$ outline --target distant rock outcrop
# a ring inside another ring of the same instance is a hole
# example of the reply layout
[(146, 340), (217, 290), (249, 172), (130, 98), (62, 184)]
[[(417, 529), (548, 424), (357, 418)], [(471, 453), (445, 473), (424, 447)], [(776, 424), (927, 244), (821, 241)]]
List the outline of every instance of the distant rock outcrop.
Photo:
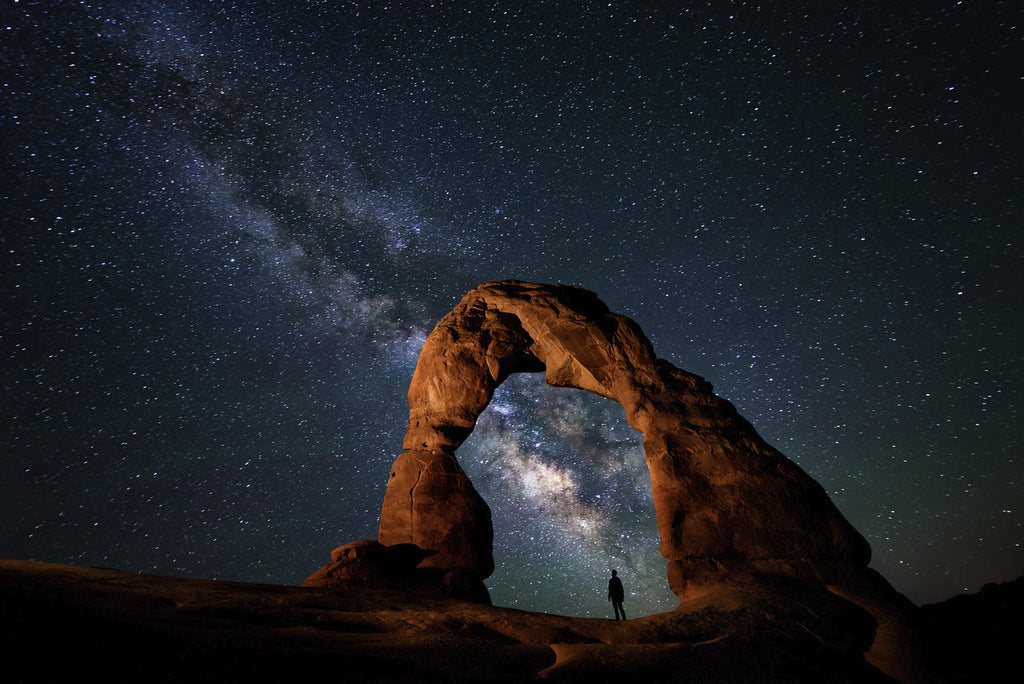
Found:
[(410, 416), (402, 453), (394, 463), (381, 514), (378, 539), (385, 544), (410, 543), (438, 552), (423, 562), (427, 566), (486, 578), (493, 570), (491, 512), (455, 459), (455, 451), (470, 433), (496, 388), (513, 372), (544, 372), (549, 385), (585, 389), (622, 404), (629, 424), (644, 435), (644, 447), (651, 476), (662, 554), (673, 563), (669, 571), (673, 590), (682, 598), (696, 590), (692, 582), (694, 561), (763, 561), (842, 562), (866, 567), (871, 553), (868, 544), (837, 510), (821, 486), (785, 456), (765, 442), (731, 404), (713, 393), (710, 383), (659, 358), (636, 322), (612, 312), (594, 294), (581, 288), (507, 281), (482, 284), (467, 294), (427, 337), (409, 388)]
[(930, 665), (934, 671), (942, 672), (948, 681), (966, 682), (970, 681), (985, 682), (1017, 681), (1024, 670), (1024, 652), (1021, 648), (1024, 638), (1021, 616), (1024, 612), (1024, 576), (1011, 581), (999, 584), (985, 584), (977, 594), (959, 595), (940, 603), (921, 606), (922, 630), (928, 644)]

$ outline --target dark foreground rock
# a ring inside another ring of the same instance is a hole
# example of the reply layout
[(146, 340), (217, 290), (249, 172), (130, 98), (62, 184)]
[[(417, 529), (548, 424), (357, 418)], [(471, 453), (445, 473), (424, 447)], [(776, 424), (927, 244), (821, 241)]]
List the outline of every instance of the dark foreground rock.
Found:
[(0, 610), (6, 642), (5, 682), (85, 681), (97, 677), (106, 682), (273, 682), (298, 681), (427, 682), (595, 682), (633, 680), (689, 682), (893, 682), (865, 660), (863, 653), (874, 638), (876, 622), (867, 612), (818, 585), (770, 577), (720, 584), (674, 612), (621, 622), (539, 614), (355, 582), (345, 590), (336, 582), (329, 588), (279, 586), (176, 578), (21, 561), (0, 561)]
[(940, 603), (921, 606), (922, 625), (928, 648), (929, 664), (934, 671), (942, 672), (946, 680), (952, 682), (1019, 682), (1024, 675), (1024, 584), (1024, 576), (1013, 581), (1000, 584), (988, 584), (975, 594), (957, 596)]

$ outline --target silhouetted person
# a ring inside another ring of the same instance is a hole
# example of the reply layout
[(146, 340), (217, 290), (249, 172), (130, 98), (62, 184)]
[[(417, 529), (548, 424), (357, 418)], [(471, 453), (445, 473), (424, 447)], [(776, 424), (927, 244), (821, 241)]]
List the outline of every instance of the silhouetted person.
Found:
[(608, 599), (612, 602), (615, 613), (615, 619), (620, 620), (618, 619), (627, 620), (622, 604), (624, 599), (624, 589), (621, 581), (617, 576), (617, 570), (612, 570), (612, 576), (609, 581), (608, 588)]

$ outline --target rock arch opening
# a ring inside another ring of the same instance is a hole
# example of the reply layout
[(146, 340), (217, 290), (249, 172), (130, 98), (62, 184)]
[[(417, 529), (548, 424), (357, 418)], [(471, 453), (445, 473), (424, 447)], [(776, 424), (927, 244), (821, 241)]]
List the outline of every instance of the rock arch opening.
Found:
[(514, 372), (543, 372), (548, 385), (583, 389), (620, 403), (630, 426), (642, 434), (646, 463), (651, 479), (661, 553), (669, 562), (669, 584), (679, 597), (687, 595), (694, 568), (711, 561), (756, 562), (840, 561), (866, 565), (871, 554), (866, 542), (838, 511), (819, 484), (761, 438), (730, 403), (715, 395), (709, 383), (660, 359), (636, 323), (610, 311), (594, 294), (581, 288), (507, 281), (484, 284), (469, 292), (427, 337), (409, 388), (410, 415), (402, 452), (393, 464), (381, 512), (379, 542), (386, 545), (411, 543), (434, 553), (423, 562), (443, 573), (450, 583), (479, 582), (494, 571), (492, 513), (456, 459), (455, 452), (471, 432), (497, 387)]
[(608, 568), (617, 568), (626, 582), (630, 617), (670, 611), (679, 603), (665, 583), (665, 560), (658, 551), (658, 537), (650, 480), (644, 461), (642, 436), (629, 426), (620, 405), (593, 394), (548, 386), (540, 373), (512, 374), (495, 392), (491, 402), (479, 417), (474, 430), (457, 451), (458, 461), (492, 511), (495, 570), (486, 583), (492, 603), (521, 609), (585, 617), (607, 617), (609, 606), (604, 594)]

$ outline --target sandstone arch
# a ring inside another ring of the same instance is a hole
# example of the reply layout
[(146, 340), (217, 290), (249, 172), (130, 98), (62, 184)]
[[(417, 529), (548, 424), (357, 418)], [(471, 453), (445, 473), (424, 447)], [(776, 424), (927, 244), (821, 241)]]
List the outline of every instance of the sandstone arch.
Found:
[(378, 541), (386, 545), (409, 543), (436, 552), (422, 564), (454, 576), (484, 579), (493, 571), (491, 515), (487, 506), (457, 462), (455, 454), (498, 387), (512, 372), (544, 372), (549, 385), (584, 389), (621, 403), (630, 425), (644, 435), (644, 449), (651, 476), (662, 555), (669, 559), (670, 582), (681, 597), (686, 590), (681, 568), (725, 562), (784, 565), (798, 561), (867, 565), (871, 552), (865, 540), (837, 510), (821, 486), (790, 460), (765, 442), (730, 403), (713, 394), (711, 384), (658, 358), (637, 323), (609, 311), (594, 293), (575, 287), (506, 281), (480, 284), (438, 323), (424, 344), (408, 393), (410, 412), (403, 453), (394, 461), (381, 512)]

